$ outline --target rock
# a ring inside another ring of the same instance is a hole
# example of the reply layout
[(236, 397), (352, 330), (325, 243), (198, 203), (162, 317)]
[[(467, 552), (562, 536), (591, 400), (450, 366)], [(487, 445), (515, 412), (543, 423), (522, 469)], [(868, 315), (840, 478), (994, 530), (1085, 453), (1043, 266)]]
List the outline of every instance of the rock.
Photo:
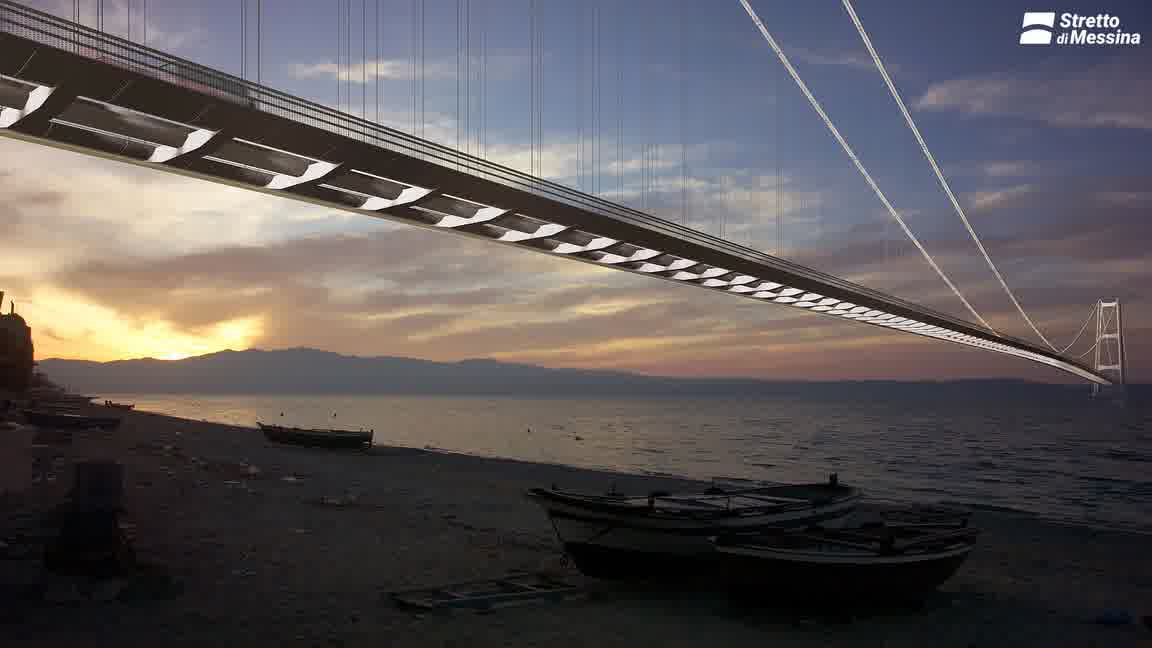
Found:
[(317, 503), (324, 506), (343, 507), (349, 506), (357, 503), (359, 499), (359, 495), (353, 492), (349, 492), (342, 496), (325, 496), (320, 498)]
[(1128, 612), (1124, 610), (1107, 610), (1093, 619), (1093, 622), (1100, 625), (1106, 625), (1115, 626), (1132, 624), (1133, 620), (1132, 615)]
[(90, 598), (97, 601), (106, 602), (111, 601), (118, 598), (126, 585), (126, 581), (117, 579), (115, 580), (106, 580), (97, 582), (92, 588)]
[(44, 600), (49, 602), (58, 604), (79, 602), (82, 598), (80, 594), (79, 590), (74, 582), (60, 580), (46, 586), (44, 592)]

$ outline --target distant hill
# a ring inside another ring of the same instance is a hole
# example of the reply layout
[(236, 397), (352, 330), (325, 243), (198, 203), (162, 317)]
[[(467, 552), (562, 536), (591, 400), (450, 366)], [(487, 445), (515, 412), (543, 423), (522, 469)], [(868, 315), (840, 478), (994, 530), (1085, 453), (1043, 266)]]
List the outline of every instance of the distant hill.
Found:
[(761, 381), (738, 379), (709, 380), (652, 377), (621, 372), (550, 368), (473, 358), (456, 362), (437, 362), (401, 357), (359, 357), (312, 349), (224, 351), (180, 360), (139, 359), (105, 362), (59, 359), (40, 360), (39, 369), (55, 382), (66, 386), (73, 391), (157, 393), (328, 393), (491, 394), (611, 394), (625, 388), (630, 393), (697, 392), (700, 388), (727, 391), (736, 388), (747, 391)]
[(149, 358), (107, 362), (60, 359), (40, 360), (40, 369), (53, 381), (74, 391), (100, 393), (427, 394), (546, 396), (583, 395), (655, 396), (698, 395), (750, 396), (795, 393), (810, 397), (816, 394), (834, 398), (868, 398), (888, 395), (909, 396), (909, 390), (932, 393), (980, 390), (996, 393), (1044, 392), (1050, 396), (1053, 386), (1013, 380), (961, 381), (954, 383), (905, 383), (890, 381), (823, 383), (783, 382), (734, 378), (671, 378), (612, 371), (550, 368), (482, 359), (440, 362), (400, 357), (359, 357), (306, 348), (278, 350), (225, 351), (174, 361)]

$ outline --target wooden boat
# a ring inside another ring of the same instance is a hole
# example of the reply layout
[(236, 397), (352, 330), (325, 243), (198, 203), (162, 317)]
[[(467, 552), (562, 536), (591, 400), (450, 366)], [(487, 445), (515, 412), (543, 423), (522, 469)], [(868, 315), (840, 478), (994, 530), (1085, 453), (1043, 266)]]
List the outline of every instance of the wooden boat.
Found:
[(371, 446), (375, 430), (358, 430), (314, 429), (290, 427), (257, 422), (258, 427), (262, 430), (267, 439), (274, 442), (314, 447), (337, 448), (358, 448)]
[(21, 411), (27, 423), (41, 427), (73, 429), (78, 429), (96, 427), (102, 429), (112, 429), (118, 427), (123, 419), (119, 416), (91, 416), (68, 412), (37, 409), (25, 409)]
[(570, 493), (554, 489), (532, 489), (526, 495), (546, 510), (561, 545), (580, 570), (587, 575), (601, 578), (648, 578), (674, 575), (685, 560), (714, 552), (711, 538), (718, 535), (772, 529), (805, 527), (815, 523), (833, 521), (852, 512), (861, 495), (859, 489), (839, 484), (834, 475), (827, 483), (767, 485), (740, 489), (711, 488), (703, 492), (676, 494), (656, 492), (641, 496), (616, 494), (598, 495)]
[(790, 600), (841, 603), (918, 599), (931, 592), (953, 575), (972, 551), (978, 531), (970, 527), (937, 527), (920, 524), (909, 526), (872, 523), (853, 527), (834, 529), (816, 527), (803, 530), (764, 532), (752, 535), (724, 535), (714, 539), (715, 553), (709, 562), (711, 576), (736, 589), (755, 590), (760, 596), (772, 591), (785, 593)]

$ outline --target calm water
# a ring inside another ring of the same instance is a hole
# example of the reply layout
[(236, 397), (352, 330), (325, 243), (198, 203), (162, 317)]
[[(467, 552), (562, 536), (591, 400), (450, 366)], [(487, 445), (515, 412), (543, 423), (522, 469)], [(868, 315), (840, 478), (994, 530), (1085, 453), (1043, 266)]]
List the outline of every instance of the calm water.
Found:
[(848, 389), (800, 389), (749, 399), (541, 399), (386, 396), (278, 396), (105, 394), (100, 397), (135, 403), (141, 409), (183, 417), (250, 426), (257, 420), (279, 420), (301, 426), (374, 427), (378, 443), (634, 472), (664, 473), (699, 478), (726, 476), (787, 481), (821, 479), (833, 471), (875, 495), (1016, 510), (1065, 521), (1152, 531), (1152, 407), (1129, 404), (1125, 407), (1087, 399), (1087, 389), (1029, 388), (1018, 394), (1006, 390), (949, 385), (913, 387), (892, 385)]

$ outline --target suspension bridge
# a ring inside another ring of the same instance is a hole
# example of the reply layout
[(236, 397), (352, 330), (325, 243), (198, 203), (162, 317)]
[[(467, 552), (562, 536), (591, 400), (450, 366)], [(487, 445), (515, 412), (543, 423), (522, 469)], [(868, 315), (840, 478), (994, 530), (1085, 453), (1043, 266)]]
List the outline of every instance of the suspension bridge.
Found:
[[(1118, 300), (1100, 300), (1070, 345), (1058, 349), (1039, 330), (1009, 288), (969, 222), (915, 124), (849, 0), (844, 5), (947, 196), (1006, 292), (1043, 345), (997, 332), (978, 313), (923, 246), (877, 184), (747, 0), (738, 0), (772, 51), (895, 222), (977, 321), (967, 321), (541, 177), (538, 145), (533, 149), (531, 174), (425, 138), (382, 125), (362, 110), (360, 116), (261, 85), (258, 43), (255, 81), (232, 75), (163, 52), (104, 30), (102, 6), (95, 27), (82, 24), (77, 3), (72, 21), (7, 0), (0, 0), (0, 135), (440, 231), (447, 231), (784, 307), (1012, 356), (1056, 368), (1100, 386), (1124, 383), (1122, 319)], [(1068, 352), (1096, 319), (1095, 344), (1077, 356)], [(539, 70), (532, 70), (532, 104), (539, 103)], [(245, 2), (244, 21), (261, 21), (260, 2), (251, 19)], [(543, 136), (535, 117), (532, 126), (534, 145)], [(413, 94), (413, 119), (424, 109)]]

